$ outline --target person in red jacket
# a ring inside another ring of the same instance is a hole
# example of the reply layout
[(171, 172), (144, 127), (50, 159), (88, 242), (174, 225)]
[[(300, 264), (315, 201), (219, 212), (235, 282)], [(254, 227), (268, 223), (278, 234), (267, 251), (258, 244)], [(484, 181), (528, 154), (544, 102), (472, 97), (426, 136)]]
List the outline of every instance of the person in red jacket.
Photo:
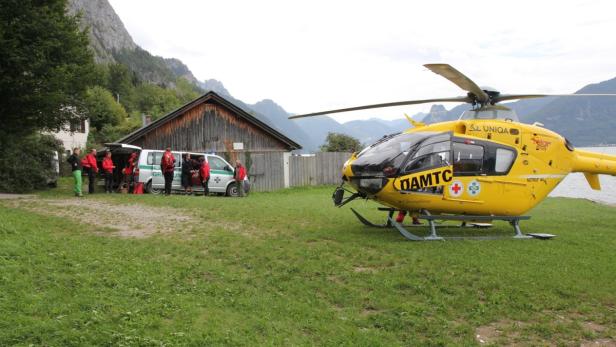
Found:
[(234, 177), (238, 194), (239, 197), (243, 197), (245, 196), (244, 191), (244, 181), (247, 175), (246, 170), (239, 160), (237, 160), (235, 169), (234, 173)]
[(209, 189), (210, 169), (209, 163), (205, 158), (201, 158), (201, 165), (199, 169), (199, 174), (204, 190), (204, 196), (208, 197), (209, 193)]
[(123, 181), (128, 187), (129, 188), (129, 192), (133, 192), (132, 191), (134, 184), (134, 178), (133, 176), (135, 167), (137, 163), (138, 158), (137, 156), (137, 152), (132, 152), (128, 160), (127, 166), (124, 168), (123, 173), (124, 176)]
[(96, 153), (97, 153), (96, 149), (91, 149), (90, 153), (82, 159), (82, 164), (83, 168), (87, 171), (88, 175), (88, 190), (89, 194), (93, 194), (95, 187), (96, 173), (98, 173), (98, 168), (96, 158)]
[(174, 173), (175, 167), (175, 162), (176, 160), (171, 152), (171, 148), (167, 147), (165, 152), (163, 154), (161, 161), (161, 170), (163, 174), (165, 181), (165, 195), (170, 195), (171, 191)]
[(108, 193), (112, 193), (113, 183), (113, 171), (115, 167), (112, 160), (112, 156), (110, 151), (106, 151), (105, 157), (102, 162), (102, 167), (105, 180), (105, 192)]

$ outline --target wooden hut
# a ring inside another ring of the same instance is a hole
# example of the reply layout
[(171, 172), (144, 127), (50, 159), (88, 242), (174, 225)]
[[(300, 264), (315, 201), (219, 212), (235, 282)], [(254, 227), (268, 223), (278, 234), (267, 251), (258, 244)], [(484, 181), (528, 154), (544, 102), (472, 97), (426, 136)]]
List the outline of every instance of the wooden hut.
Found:
[(301, 149), (300, 145), (275, 129), (214, 92), (209, 92), (117, 141), (149, 149), (163, 149), (170, 146), (173, 150), (220, 154), (231, 161), (237, 158), (248, 164), (248, 168), (255, 190), (267, 191), (290, 186), (289, 171), (289, 158), (292, 150)]

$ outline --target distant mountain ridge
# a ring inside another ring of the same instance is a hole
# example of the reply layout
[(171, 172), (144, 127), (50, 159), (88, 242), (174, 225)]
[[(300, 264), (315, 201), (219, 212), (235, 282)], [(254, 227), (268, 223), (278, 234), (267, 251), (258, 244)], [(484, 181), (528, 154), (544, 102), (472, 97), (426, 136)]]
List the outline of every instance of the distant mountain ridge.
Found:
[[(328, 132), (343, 133), (357, 138), (364, 144), (372, 143), (384, 135), (403, 131), (410, 126), (404, 118), (391, 121), (376, 119), (350, 121), (342, 124), (327, 116), (292, 120), (288, 120), (289, 113), (272, 100), (266, 99), (253, 104), (248, 104), (234, 98), (221, 81), (213, 79), (199, 81), (185, 64), (178, 59), (154, 56), (136, 44), (107, 0), (69, 0), (69, 13), (82, 15), (82, 26), (90, 28), (91, 45), (98, 62), (107, 63), (120, 63), (129, 67), (141, 80), (165, 86), (173, 86), (177, 78), (182, 77), (200, 87), (204, 92), (211, 90), (228, 99), (280, 131), (304, 147), (303, 152), (315, 152), (323, 144)], [(559, 98), (551, 97), (525, 100), (504, 104), (517, 112), (521, 121), (530, 123), (537, 121), (569, 138), (576, 145), (590, 145), (604, 143), (616, 143), (616, 98)], [(428, 113), (415, 114), (413, 118), (429, 123), (458, 119), (463, 111), (470, 109), (471, 105), (463, 104), (448, 110), (443, 105), (433, 105)], [(582, 88), (579, 92), (616, 93), (616, 78)]]

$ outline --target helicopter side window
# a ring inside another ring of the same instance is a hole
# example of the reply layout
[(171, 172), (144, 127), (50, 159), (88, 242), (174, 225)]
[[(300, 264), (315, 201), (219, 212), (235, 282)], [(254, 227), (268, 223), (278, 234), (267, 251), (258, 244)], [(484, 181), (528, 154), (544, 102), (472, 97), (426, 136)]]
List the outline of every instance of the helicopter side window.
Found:
[(450, 165), (450, 155), (451, 141), (446, 141), (444, 142), (434, 143), (421, 147), (413, 156), (409, 163), (405, 166), (404, 171), (406, 173), (444, 166)]
[(514, 151), (502, 148), (497, 148), (496, 151), (495, 169), (493, 170), (497, 173), (505, 173), (509, 171), (515, 158), (515, 153)]
[(453, 154), (454, 152), (453, 165), (454, 175), (473, 175), (482, 173), (484, 151), (483, 147), (479, 145), (460, 143), (453, 143)]

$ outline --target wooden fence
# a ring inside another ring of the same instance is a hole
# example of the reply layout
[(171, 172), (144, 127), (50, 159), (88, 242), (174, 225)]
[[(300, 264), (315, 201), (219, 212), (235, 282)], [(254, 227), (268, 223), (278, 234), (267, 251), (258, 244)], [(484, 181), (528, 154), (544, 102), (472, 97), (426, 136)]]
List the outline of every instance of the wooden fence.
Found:
[(343, 164), (349, 159), (351, 153), (341, 152), (329, 152), (298, 156), (280, 152), (251, 152), (249, 161), (245, 153), (238, 153), (238, 157), (243, 163), (250, 162), (249, 175), (252, 182), (252, 189), (255, 191), (271, 191), (287, 187), (308, 186), (312, 185), (337, 184), (341, 182), (342, 173), (341, 172)]
[(230, 160), (237, 158), (248, 166), (248, 172), (252, 185), (252, 190), (264, 192), (291, 187), (312, 186), (324, 184), (339, 184), (342, 180), (342, 165), (351, 157), (351, 153), (341, 152), (329, 152), (298, 156), (282, 152), (236, 152)]
[(292, 156), (290, 159), (290, 186), (322, 185), (325, 184), (339, 184), (341, 181), (343, 164), (348, 160), (351, 154), (344, 152), (326, 152), (308, 156)]

